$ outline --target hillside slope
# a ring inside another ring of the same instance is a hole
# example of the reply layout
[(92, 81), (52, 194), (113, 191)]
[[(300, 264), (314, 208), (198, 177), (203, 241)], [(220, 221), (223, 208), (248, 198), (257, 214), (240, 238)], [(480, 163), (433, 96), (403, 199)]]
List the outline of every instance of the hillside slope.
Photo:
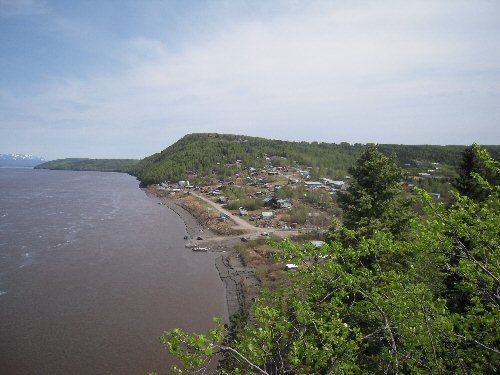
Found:
[(129, 174), (139, 161), (140, 160), (130, 159), (97, 159), (75, 158), (70, 158), (66, 159), (59, 159), (47, 162), (36, 166), (35, 169), (69, 170), (82, 171), (91, 171), (114, 172), (125, 172)]
[[(364, 145), (343, 143), (337, 144), (313, 142), (292, 142), (236, 135), (199, 133), (187, 135), (161, 152), (143, 159), (131, 171), (146, 185), (163, 181), (189, 180), (201, 182), (211, 179), (224, 179), (237, 173), (240, 169), (236, 162), (241, 166), (259, 168), (269, 164), (276, 166), (309, 167), (312, 177), (341, 178), (347, 174), (347, 170), (356, 160), (364, 149)], [(461, 154), (466, 146), (404, 145), (392, 145), (380, 144), (379, 149), (386, 155), (395, 154), (400, 164), (409, 169), (439, 163), (445, 174), (453, 175), (455, 167), (461, 159)], [(486, 146), (496, 160), (500, 155), (500, 146)]]

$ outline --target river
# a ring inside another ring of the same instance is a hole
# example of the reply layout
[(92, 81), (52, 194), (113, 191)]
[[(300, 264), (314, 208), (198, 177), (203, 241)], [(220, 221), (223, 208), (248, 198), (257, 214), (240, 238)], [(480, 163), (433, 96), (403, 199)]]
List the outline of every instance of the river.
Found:
[(212, 316), (227, 316), (224, 289), (214, 264), (214, 253), (194, 253), (185, 248), (186, 228), (178, 215), (139, 189), (137, 180), (129, 175), (116, 173), (58, 171), (0, 168), (0, 374), (144, 374), (148, 371), (168, 372), (171, 360), (157, 339), (164, 330), (179, 327), (191, 331), (203, 331), (213, 326)]

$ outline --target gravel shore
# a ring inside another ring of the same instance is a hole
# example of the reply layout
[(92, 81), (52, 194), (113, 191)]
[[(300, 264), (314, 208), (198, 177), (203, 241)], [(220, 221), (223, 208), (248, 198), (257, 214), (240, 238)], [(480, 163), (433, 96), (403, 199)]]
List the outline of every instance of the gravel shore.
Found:
[[(240, 237), (236, 236), (221, 236), (214, 233), (202, 223), (201, 223), (188, 211), (184, 208), (179, 200), (168, 198), (160, 198), (163, 203), (178, 215), (185, 224), (189, 239), (186, 240), (188, 245), (197, 246), (205, 246), (209, 247), (210, 251), (220, 253), (215, 259), (215, 265), (225, 286), (225, 290), (228, 314), (230, 316), (242, 311), (248, 311), (255, 297), (257, 297), (260, 283), (253, 269), (249, 267), (245, 266), (236, 248), (241, 241)], [(196, 240), (199, 236), (203, 240)]]

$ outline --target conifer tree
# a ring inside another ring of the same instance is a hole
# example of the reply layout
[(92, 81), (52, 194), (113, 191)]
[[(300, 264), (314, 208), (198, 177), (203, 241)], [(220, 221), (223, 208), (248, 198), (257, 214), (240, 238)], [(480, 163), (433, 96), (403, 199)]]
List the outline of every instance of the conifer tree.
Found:
[(500, 176), (495, 175), (490, 169), (486, 168), (484, 161), (479, 155), (481, 149), (476, 143), (466, 148), (462, 154), (462, 160), (459, 169), (459, 175), (452, 185), (462, 194), (477, 201), (484, 201), (489, 193), (480, 183), (477, 178), (477, 174), (490, 183), (497, 186), (500, 182)]
[(355, 166), (350, 168), (349, 172), (352, 176), (348, 189), (344, 193), (339, 193), (338, 202), (343, 211), (343, 225), (346, 229), (355, 231), (364, 236), (370, 236), (376, 231), (382, 231), (391, 234), (397, 238), (403, 236), (407, 229), (413, 214), (411, 210), (412, 200), (404, 195), (402, 184), (406, 174), (397, 166), (393, 157), (387, 157), (380, 152), (376, 145), (370, 144), (365, 151), (357, 161)]

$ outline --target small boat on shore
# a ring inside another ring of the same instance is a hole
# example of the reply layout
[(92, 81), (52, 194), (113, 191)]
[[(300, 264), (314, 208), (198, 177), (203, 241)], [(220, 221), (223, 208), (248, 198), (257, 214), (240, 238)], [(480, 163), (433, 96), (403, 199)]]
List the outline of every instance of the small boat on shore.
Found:
[(201, 252), (207, 252), (208, 250), (208, 248), (206, 247), (194, 247), (193, 246), (192, 251)]

